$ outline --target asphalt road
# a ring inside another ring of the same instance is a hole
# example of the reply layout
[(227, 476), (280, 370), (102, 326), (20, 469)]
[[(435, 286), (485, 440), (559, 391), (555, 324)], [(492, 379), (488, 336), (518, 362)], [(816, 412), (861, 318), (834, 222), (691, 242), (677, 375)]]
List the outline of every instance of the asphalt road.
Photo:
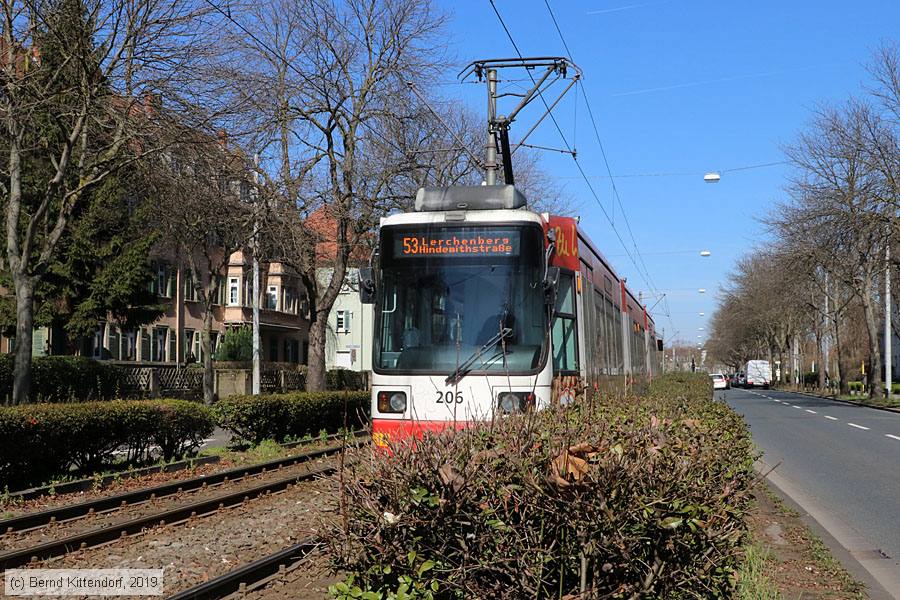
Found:
[[(770, 390), (733, 389), (715, 392), (744, 416), (749, 425), (755, 443), (764, 454), (762, 459), (767, 465), (776, 466), (777, 477), (804, 498), (805, 502), (795, 498), (811, 515), (815, 509), (825, 519), (817, 518), (847, 548), (857, 558), (890, 572), (900, 570), (900, 414), (857, 406), (799, 394)], [(829, 524), (842, 531), (833, 532)], [(852, 537), (851, 545), (844, 542)]]

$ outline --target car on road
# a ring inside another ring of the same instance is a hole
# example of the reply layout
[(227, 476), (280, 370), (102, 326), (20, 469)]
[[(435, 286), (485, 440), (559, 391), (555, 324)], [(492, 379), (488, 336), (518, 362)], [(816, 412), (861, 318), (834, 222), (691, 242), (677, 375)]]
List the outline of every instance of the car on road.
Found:
[(728, 389), (727, 380), (722, 373), (711, 373), (710, 376), (712, 380), (714, 389)]

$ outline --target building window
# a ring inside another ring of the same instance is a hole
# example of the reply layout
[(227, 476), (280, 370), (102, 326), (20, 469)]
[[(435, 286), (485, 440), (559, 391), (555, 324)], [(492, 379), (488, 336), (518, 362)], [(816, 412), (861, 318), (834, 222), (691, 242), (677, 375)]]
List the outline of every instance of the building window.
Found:
[(265, 308), (271, 310), (278, 310), (278, 286), (269, 285), (267, 290)]
[(240, 279), (237, 277), (229, 277), (228, 296), (228, 304), (231, 306), (236, 306), (240, 305)]
[(132, 361), (136, 360), (136, 347), (137, 333), (134, 331), (127, 331), (122, 336), (122, 341), (121, 360)]
[(114, 360), (120, 360), (121, 354), (121, 348), (120, 343), (121, 337), (121, 333), (118, 327), (108, 325), (107, 330), (107, 342), (106, 346), (109, 352), (109, 357)]
[(191, 362), (196, 362), (196, 355), (193, 350), (193, 346), (195, 331), (191, 329), (184, 329), (183, 342), (183, 350), (184, 362), (188, 363)]
[(151, 339), (151, 360), (158, 362), (165, 362), (169, 329), (166, 327), (155, 327)]
[(351, 325), (351, 311), (343, 310), (339, 310), (336, 314), (336, 331), (340, 333), (349, 333)]
[(276, 337), (271, 337), (269, 345), (269, 361), (274, 362), (278, 362), (278, 341)]
[(194, 362), (201, 362), (201, 358), (202, 352), (201, 347), (201, 331), (195, 331), (193, 335), (193, 352)]
[(187, 301), (197, 301), (197, 294), (191, 269), (186, 269), (182, 271), (182, 275), (184, 283), (184, 299)]
[(94, 332), (92, 343), (92, 358), (99, 359), (103, 358), (104, 323), (103, 325), (102, 322)]
[(140, 360), (143, 362), (152, 360), (152, 336), (149, 328), (143, 326), (140, 331)]
[(299, 353), (299, 342), (296, 340), (286, 339), (284, 345), (284, 362), (298, 363), (300, 358)]
[(160, 262), (157, 263), (156, 276), (156, 285), (155, 290), (158, 296), (169, 298), (173, 297), (174, 293), (174, 275), (170, 266)]
[(284, 312), (292, 314), (298, 314), (299, 297), (295, 288), (289, 287), (284, 287)]

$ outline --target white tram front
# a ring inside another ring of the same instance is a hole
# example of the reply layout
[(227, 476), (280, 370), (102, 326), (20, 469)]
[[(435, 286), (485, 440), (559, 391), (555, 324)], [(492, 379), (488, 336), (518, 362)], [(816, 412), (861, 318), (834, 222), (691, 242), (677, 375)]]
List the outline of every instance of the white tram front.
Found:
[(512, 185), (421, 189), (416, 200), (416, 212), (400, 214), (381, 219), (377, 279), (369, 271), (363, 281), (370, 286), (375, 306), (372, 389), (372, 431), (378, 446), (390, 440), (492, 418), (500, 414), (546, 406), (550, 400), (552, 373), (549, 356), (549, 319), (554, 269), (548, 269), (545, 230), (541, 216), (525, 208), (525, 198)]
[(375, 303), (371, 416), (373, 439), (379, 447), (395, 440), (526, 410), (539, 409), (554, 401), (564, 402), (587, 390), (621, 388), (648, 380), (658, 370), (661, 341), (657, 340), (651, 316), (578, 227), (576, 219), (538, 214), (527, 209), (524, 196), (511, 185), (421, 189), (417, 195), (415, 212), (394, 215), (381, 220), (377, 268), (361, 269), (360, 290), (363, 302)]

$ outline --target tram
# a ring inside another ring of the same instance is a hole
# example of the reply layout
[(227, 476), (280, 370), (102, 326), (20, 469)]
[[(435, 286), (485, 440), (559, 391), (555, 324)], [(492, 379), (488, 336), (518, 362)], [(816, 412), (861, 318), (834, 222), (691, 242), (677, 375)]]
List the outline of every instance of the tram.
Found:
[(554, 402), (569, 402), (585, 390), (626, 384), (652, 376), (658, 369), (657, 341), (652, 318), (572, 219), (529, 211), (524, 195), (511, 184), (419, 189), (413, 211), (381, 219), (378, 246), (370, 267), (360, 271), (360, 292), (363, 303), (374, 303), (372, 398), (372, 427), (375, 444), (383, 447), (393, 440), (491, 419), (509, 413), (540, 409)]

